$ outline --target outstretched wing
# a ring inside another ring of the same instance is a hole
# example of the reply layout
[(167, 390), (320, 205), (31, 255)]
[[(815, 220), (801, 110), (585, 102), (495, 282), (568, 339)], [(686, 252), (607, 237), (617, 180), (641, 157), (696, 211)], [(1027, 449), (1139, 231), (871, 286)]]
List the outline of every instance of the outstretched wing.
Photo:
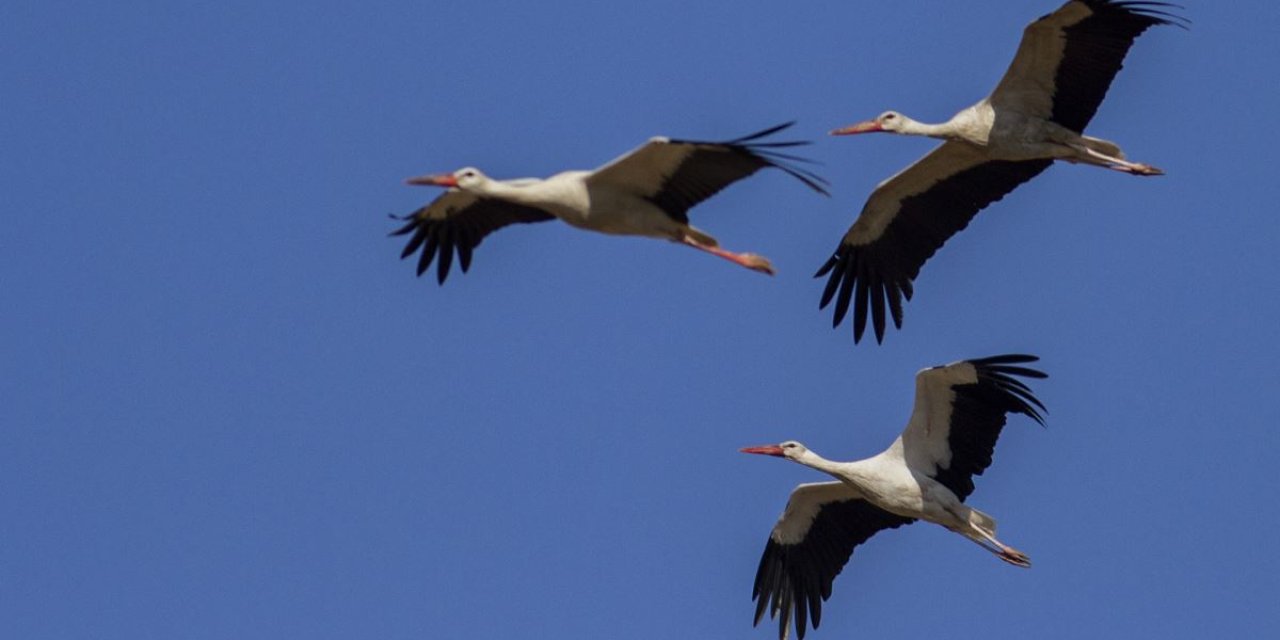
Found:
[(914, 409), (907, 426), (894, 446), (901, 447), (904, 459), (910, 467), (934, 478), (963, 500), (974, 491), (973, 476), (980, 475), (991, 464), (994, 448), (1009, 413), (1023, 414), (1043, 425), (1044, 406), (1020, 378), (1044, 379), (1048, 375), (1024, 365), (1038, 361), (1036, 356), (1011, 354), (958, 362), (921, 371), (916, 377), (916, 392)]
[(1073, 0), (1027, 26), (1013, 62), (989, 100), (997, 109), (1010, 109), (1053, 121), (1076, 132), (1082, 132), (1095, 114), (1134, 41), (1148, 28), (1158, 25), (1186, 26), (1186, 20), (1162, 10), (1177, 6), (1162, 2), (1102, 0)]
[(870, 316), (874, 324), (877, 342), (881, 342), (886, 331), (886, 306), (896, 327), (901, 328), (903, 299), (911, 300), (913, 282), (925, 262), (953, 235), (964, 229), (978, 212), (1051, 166), (1052, 160), (1014, 161), (990, 161), (981, 151), (965, 143), (948, 141), (877, 187), (831, 257), (814, 276), (829, 275), (820, 303), (822, 309), (835, 299), (833, 327), (840, 325), (852, 302), (854, 342), (860, 341)]
[(437, 279), (441, 285), (447, 277), (455, 250), (463, 273), (469, 269), (473, 251), (488, 234), (510, 224), (540, 222), (555, 219), (552, 215), (539, 209), (510, 203), (499, 199), (478, 197), (470, 193), (456, 189), (449, 189), (427, 205), (404, 217), (392, 216), (408, 223), (390, 234), (396, 236), (412, 234), (401, 255), (402, 260), (421, 249), (416, 272), (420, 277), (429, 267), (438, 254)]
[(805, 160), (776, 151), (780, 149), (809, 144), (805, 142), (761, 142), (763, 138), (789, 127), (795, 123), (786, 123), (740, 138), (724, 142), (705, 142), (680, 140), (658, 137), (599, 168), (587, 178), (588, 184), (601, 185), (650, 200), (672, 218), (681, 223), (688, 224), (687, 211), (731, 184), (767, 167), (775, 167), (795, 177), (815, 191), (826, 195), (825, 180), (795, 163)]
[(785, 640), (792, 620), (798, 637), (803, 640), (809, 620), (815, 630), (820, 624), (822, 602), (830, 597), (833, 580), (848, 561), (854, 549), (879, 531), (912, 523), (914, 519), (894, 515), (864, 500), (856, 490), (840, 481), (799, 485), (792, 493), (785, 509), (771, 533), (760, 562), (754, 582), (753, 598), (756, 602), (754, 624), (759, 624), (767, 609), (771, 618), (779, 617), (779, 637)]

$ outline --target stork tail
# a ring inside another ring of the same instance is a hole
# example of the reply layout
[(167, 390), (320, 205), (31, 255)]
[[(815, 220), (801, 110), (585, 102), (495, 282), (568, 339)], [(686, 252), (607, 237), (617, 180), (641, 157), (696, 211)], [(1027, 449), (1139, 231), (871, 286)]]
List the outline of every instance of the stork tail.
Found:
[(1110, 157), (1122, 160), (1126, 159), (1125, 154), (1116, 143), (1106, 140), (1089, 136), (1081, 136), (1082, 142), (1090, 149)]
[(968, 516), (968, 521), (970, 525), (981, 531), (991, 538), (996, 538), (997, 522), (993, 517), (978, 510), (970, 508)]

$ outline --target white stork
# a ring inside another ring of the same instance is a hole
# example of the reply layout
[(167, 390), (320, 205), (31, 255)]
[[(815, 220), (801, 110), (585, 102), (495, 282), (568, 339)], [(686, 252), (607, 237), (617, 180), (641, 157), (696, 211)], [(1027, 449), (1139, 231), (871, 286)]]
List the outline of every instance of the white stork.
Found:
[(855, 344), (862, 338), (870, 312), (878, 343), (884, 339), (887, 306), (896, 327), (901, 328), (903, 298), (910, 300), (919, 269), (950, 237), (965, 228), (978, 212), (1045, 170), (1056, 160), (1094, 165), (1140, 176), (1160, 175), (1164, 172), (1148, 165), (1128, 161), (1115, 143), (1083, 135), (1135, 39), (1151, 26), (1169, 24), (1183, 26), (1182, 19), (1160, 10), (1167, 3), (1106, 0), (1072, 0), (1027, 26), (1013, 62), (992, 94), (941, 124), (923, 124), (891, 110), (872, 120), (835, 130), (832, 135), (884, 132), (931, 137), (946, 141), (917, 162), (878, 185), (832, 256), (814, 276), (830, 275), (820, 302), (821, 309), (835, 299), (833, 327), (839, 325), (854, 302), (853, 328)]
[(822, 601), (829, 598), (833, 580), (847, 562), (855, 548), (880, 530), (894, 528), (922, 519), (961, 534), (1008, 563), (1029, 568), (1029, 557), (997, 540), (995, 519), (963, 503), (974, 490), (973, 476), (982, 474), (992, 461), (993, 450), (1009, 412), (1023, 414), (1043, 425), (1044, 407), (1018, 377), (1045, 378), (1045, 373), (1021, 366), (1039, 359), (1029, 355), (1002, 355), (926, 369), (917, 374), (913, 413), (901, 435), (883, 453), (851, 463), (828, 461), (794, 440), (775, 445), (744, 448), (742, 452), (782, 457), (826, 473), (838, 479), (834, 482), (803, 484), (794, 489), (784, 511), (771, 532), (755, 577), (753, 598), (756, 602), (755, 624), (759, 624), (766, 609), (772, 618), (781, 613), (779, 635), (785, 640), (792, 618), (798, 636), (803, 640), (807, 620), (819, 627)]
[(688, 224), (687, 211), (734, 182), (750, 176), (762, 168), (777, 167), (825, 196), (824, 179), (787, 161), (804, 161), (775, 150), (809, 143), (805, 142), (763, 142), (759, 140), (794, 124), (787, 123), (727, 142), (703, 142), (654, 137), (643, 145), (593, 171), (566, 171), (544, 179), (493, 180), (474, 168), (464, 168), (450, 174), (428, 175), (408, 179), (407, 184), (443, 186), (449, 189), (426, 206), (403, 218), (409, 222), (391, 235), (413, 234), (401, 255), (402, 259), (422, 248), (417, 267), (419, 277), (438, 255), (437, 278), (441, 285), (446, 279), (455, 249), (463, 272), (468, 271), (473, 251), (490, 232), (514, 223), (530, 223), (559, 219), (575, 227), (609, 234), (642, 236), (666, 239), (716, 255), (748, 268), (772, 275), (774, 271), (768, 259), (755, 254), (735, 253), (720, 248), (716, 239)]

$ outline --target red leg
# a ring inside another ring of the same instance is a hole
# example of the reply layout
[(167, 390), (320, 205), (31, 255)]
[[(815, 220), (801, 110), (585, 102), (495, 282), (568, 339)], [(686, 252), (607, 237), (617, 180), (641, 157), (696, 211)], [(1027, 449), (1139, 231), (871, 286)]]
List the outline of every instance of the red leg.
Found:
[(775, 271), (768, 259), (756, 254), (731, 252), (712, 245), (703, 244), (688, 236), (684, 236), (681, 241), (688, 246), (725, 259), (752, 270), (774, 276)]

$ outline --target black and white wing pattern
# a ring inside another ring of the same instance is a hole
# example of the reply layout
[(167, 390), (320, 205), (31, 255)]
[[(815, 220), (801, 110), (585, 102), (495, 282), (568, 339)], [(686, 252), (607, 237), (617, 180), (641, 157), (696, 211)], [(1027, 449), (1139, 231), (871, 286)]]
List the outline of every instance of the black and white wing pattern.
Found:
[(989, 100), (997, 109), (1008, 108), (1050, 120), (1078, 133), (1082, 132), (1095, 114), (1134, 41), (1150, 27), (1160, 25), (1187, 26), (1185, 20), (1162, 9), (1177, 7), (1165, 2), (1105, 0), (1073, 0), (1027, 26), (1014, 60)]
[(1043, 425), (1044, 406), (1020, 378), (1044, 379), (1048, 375), (1024, 365), (1038, 361), (1036, 356), (1011, 354), (958, 362), (921, 371), (916, 377), (916, 391), (914, 408), (908, 425), (894, 446), (901, 446), (904, 458), (909, 466), (937, 480), (963, 501), (974, 489), (973, 476), (980, 475), (990, 466), (995, 445), (1009, 413), (1023, 414)]
[(815, 191), (827, 195), (825, 180), (796, 163), (806, 160), (776, 150), (810, 144), (802, 141), (766, 142), (760, 140), (795, 124), (785, 123), (733, 140), (722, 142), (691, 141), (657, 137), (594, 171), (587, 179), (589, 184), (602, 185), (649, 200), (678, 222), (688, 224), (687, 211), (735, 182), (745, 178), (764, 168), (773, 167), (792, 175)]
[(452, 187), (427, 205), (406, 216), (393, 218), (408, 221), (405, 225), (389, 235), (396, 236), (412, 234), (401, 255), (402, 260), (421, 249), (416, 272), (420, 277), (438, 255), (437, 271), (438, 284), (443, 284), (449, 272), (455, 250), (463, 273), (469, 269), (473, 251), (488, 234), (510, 224), (539, 222), (553, 220), (555, 216), (539, 209), (511, 203), (503, 200), (478, 196)]
[(855, 547), (863, 543), (879, 531), (909, 524), (915, 520), (887, 512), (864, 500), (856, 490), (841, 482), (826, 482), (799, 485), (792, 493), (785, 509), (771, 533), (760, 562), (754, 582), (753, 599), (756, 603), (754, 624), (759, 625), (767, 609), (771, 618), (779, 617), (779, 638), (786, 639), (792, 621), (798, 638), (803, 639), (809, 622), (815, 630), (820, 624), (822, 602), (829, 598), (833, 581), (848, 561)]
[(914, 281), (923, 265), (951, 236), (964, 229), (981, 210), (1048, 168), (1053, 160), (1009, 161), (990, 161), (980, 150), (968, 144), (948, 141), (879, 186), (872, 193), (859, 216), (827, 262), (816, 272), (815, 277), (829, 276), (820, 303), (820, 309), (835, 301), (833, 327), (840, 325), (852, 303), (854, 343), (861, 341), (869, 316), (874, 324), (877, 342), (882, 342), (886, 327), (886, 308), (897, 328), (902, 328), (903, 300), (911, 300)]

